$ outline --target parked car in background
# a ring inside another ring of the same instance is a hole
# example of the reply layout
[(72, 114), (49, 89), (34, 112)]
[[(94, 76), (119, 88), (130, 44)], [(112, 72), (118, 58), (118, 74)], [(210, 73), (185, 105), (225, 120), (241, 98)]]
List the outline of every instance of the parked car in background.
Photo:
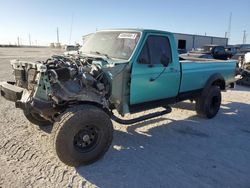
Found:
[(237, 44), (239, 45), (234, 45), (234, 46), (236, 49), (237, 53), (235, 54), (233, 54), (235, 55), (231, 58), (238, 61), (238, 63), (237, 64), (240, 69), (244, 68), (243, 67), (244, 62), (245, 64), (245, 55), (249, 53), (250, 53), (250, 44)]
[(78, 44), (74, 45), (65, 45), (65, 47), (64, 47), (66, 51), (78, 51), (80, 47), (80, 45)]
[(79, 53), (79, 50), (81, 46), (78, 44), (74, 45), (65, 45), (64, 49), (65, 49), (64, 55), (75, 55)]
[(250, 44), (238, 44), (233, 46), (236, 48), (237, 52), (238, 53), (242, 53), (246, 54), (244, 53), (250, 52)]
[(231, 58), (233, 56), (229, 53), (227, 53), (224, 46), (216, 45), (206, 45), (199, 49), (197, 49), (181, 56), (181, 58), (185, 59), (186, 58), (192, 57), (199, 58), (204, 58), (213, 59), (226, 60)]
[(237, 52), (237, 48), (233, 45), (229, 45), (225, 47), (225, 50), (228, 55), (231, 55), (232, 58)]

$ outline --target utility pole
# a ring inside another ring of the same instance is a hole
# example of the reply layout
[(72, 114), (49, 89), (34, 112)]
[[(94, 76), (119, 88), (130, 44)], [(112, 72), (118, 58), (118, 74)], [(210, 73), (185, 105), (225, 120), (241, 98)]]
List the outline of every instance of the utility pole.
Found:
[(19, 35), (17, 38), (17, 46), (20, 46)]
[(57, 26), (57, 42), (59, 45), (59, 30)]
[(231, 31), (231, 27), (232, 17), (232, 12), (230, 12), (229, 22), (228, 26), (227, 37), (225, 38), (228, 38), (228, 44), (230, 40)]
[(29, 33), (29, 44), (31, 47), (31, 35)]
[(243, 33), (243, 44), (246, 44), (246, 39), (247, 35), (246, 34), (246, 30), (244, 30)]

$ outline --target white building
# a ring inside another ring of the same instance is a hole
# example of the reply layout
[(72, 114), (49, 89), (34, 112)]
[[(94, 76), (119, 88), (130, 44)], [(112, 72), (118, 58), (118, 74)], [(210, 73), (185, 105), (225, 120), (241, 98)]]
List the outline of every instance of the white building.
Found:
[(228, 38), (219, 37), (200, 35), (185, 34), (179, 33), (174, 33), (175, 41), (176, 39), (176, 44), (178, 49), (185, 49), (188, 51), (189, 51), (195, 48), (199, 48), (205, 45), (212, 44), (218, 45), (227, 46), (228, 42)]

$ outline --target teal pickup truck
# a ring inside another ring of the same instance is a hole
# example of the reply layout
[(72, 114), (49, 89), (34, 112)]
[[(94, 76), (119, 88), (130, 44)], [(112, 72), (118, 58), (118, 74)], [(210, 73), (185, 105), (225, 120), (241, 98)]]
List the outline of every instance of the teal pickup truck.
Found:
[[(105, 154), (112, 142), (113, 132), (112, 120), (122, 124), (132, 124), (172, 112), (169, 105), (185, 100), (192, 100), (196, 102), (196, 111), (198, 115), (208, 118), (213, 118), (219, 110), (221, 102), (221, 91), (234, 86), (235, 79), (236, 61), (220, 61), (208, 59), (193, 59), (186, 61), (179, 61), (175, 40), (172, 33), (163, 31), (138, 29), (117, 29), (99, 31), (89, 37), (80, 50), (76, 53), (53, 56), (45, 61), (39, 62), (31, 62), (16, 60), (10, 61), (14, 70), (15, 82), (4, 82), (0, 84), (1, 95), (8, 100), (15, 102), (17, 108), (21, 108), (29, 121), (40, 126), (53, 125), (52, 136), (52, 142), (56, 152), (61, 161), (68, 165), (73, 166), (93, 163)], [(163, 110), (130, 119), (121, 117), (125, 115), (152, 109), (161, 106)], [(115, 116), (114, 111), (115, 109), (121, 116)]]

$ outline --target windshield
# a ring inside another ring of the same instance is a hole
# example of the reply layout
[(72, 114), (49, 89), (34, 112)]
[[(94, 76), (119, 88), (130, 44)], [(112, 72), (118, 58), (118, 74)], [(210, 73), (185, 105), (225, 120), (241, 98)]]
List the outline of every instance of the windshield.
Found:
[(109, 58), (121, 59), (128, 60), (132, 54), (138, 41), (140, 37), (140, 33), (138, 32), (132, 32), (110, 31), (104, 31), (102, 32), (98, 32), (94, 34), (85, 42), (80, 50), (83, 53), (95, 54), (99, 55), (103, 55)]

